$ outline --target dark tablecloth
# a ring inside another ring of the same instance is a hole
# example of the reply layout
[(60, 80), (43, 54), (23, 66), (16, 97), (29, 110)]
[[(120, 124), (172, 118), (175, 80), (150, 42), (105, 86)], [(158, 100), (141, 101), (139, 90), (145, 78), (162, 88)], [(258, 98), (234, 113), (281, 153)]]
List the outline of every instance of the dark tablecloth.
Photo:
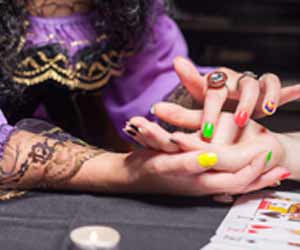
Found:
[[(78, 226), (100, 224), (112, 226), (122, 234), (121, 250), (163, 250), (167, 249), (178, 250), (196, 250), (208, 243), (211, 237), (226, 214), (230, 207), (215, 203), (209, 198), (205, 197), (195, 198), (155, 196), (108, 196), (88, 194), (68, 193), (51, 193), (33, 192), (22, 198), (6, 202), (0, 203), (0, 250), (70, 250), (71, 246), (69, 238), (70, 231)], [(295, 113), (282, 112), (281, 114), (264, 122), (277, 131), (300, 131), (299, 116)], [(295, 182), (287, 182), (281, 189), (298, 192), (300, 184)]]

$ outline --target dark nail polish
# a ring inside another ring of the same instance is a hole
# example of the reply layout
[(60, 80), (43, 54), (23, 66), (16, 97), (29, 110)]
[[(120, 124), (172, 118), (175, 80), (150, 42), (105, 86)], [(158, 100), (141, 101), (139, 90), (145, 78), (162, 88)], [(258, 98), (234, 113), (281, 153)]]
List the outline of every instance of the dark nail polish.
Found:
[(126, 130), (126, 134), (127, 133), (132, 136), (135, 137), (137, 134), (134, 132), (130, 130)]
[(170, 142), (176, 145), (180, 145), (179, 144), (176, 140), (172, 139), (170, 139)]
[(129, 126), (137, 132), (140, 132), (140, 129), (136, 126), (132, 124), (129, 124)]

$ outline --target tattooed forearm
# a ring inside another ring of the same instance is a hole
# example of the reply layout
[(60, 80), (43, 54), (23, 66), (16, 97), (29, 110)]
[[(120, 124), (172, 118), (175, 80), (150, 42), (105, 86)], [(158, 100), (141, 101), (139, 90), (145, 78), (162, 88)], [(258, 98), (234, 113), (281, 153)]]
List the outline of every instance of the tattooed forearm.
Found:
[(62, 16), (71, 15), (75, 13), (83, 13), (93, 9), (93, 1), (91, 0), (29, 0), (27, 6), (28, 10), (32, 15), (44, 17), (57, 16)]
[[(19, 134), (12, 136), (12, 137), (7, 146), (5, 151), (3, 160), (0, 166), (0, 186), (6, 188), (14, 188), (19, 187), (29, 189), (29, 188), (48, 187), (55, 187), (70, 181), (76, 176), (86, 162), (100, 154), (106, 153), (104, 151), (88, 146), (82, 146), (69, 141), (57, 140), (39, 136), (31, 136), (26, 142), (16, 144), (15, 137), (21, 136)], [(21, 131), (17, 133), (24, 133), (24, 136), (28, 136), (27, 132)]]

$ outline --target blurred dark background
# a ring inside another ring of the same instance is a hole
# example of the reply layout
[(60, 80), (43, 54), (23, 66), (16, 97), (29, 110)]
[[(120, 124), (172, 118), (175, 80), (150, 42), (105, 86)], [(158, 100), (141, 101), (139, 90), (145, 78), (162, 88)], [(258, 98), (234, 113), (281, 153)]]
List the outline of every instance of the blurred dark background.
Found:
[(222, 65), (231, 67), (237, 70), (252, 70), (260, 74), (264, 72), (273, 72), (279, 74), (287, 85), (300, 82), (300, 0), (188, 0), (168, 0), (168, 8), (171, 15), (178, 23), (182, 29), (189, 44), (192, 59), (200, 65)]

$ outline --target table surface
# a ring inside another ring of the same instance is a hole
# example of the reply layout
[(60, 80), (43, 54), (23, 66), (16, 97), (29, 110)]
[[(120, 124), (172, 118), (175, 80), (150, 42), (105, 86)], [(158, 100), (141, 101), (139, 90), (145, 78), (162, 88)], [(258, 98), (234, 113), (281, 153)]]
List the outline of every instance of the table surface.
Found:
[[(182, 250), (196, 250), (208, 243), (210, 238), (214, 235), (215, 231), (228, 211), (230, 207), (215, 203), (208, 197), (193, 198), (183, 197), (148, 196), (125, 196), (119, 195), (107, 196), (96, 194), (52, 193), (33, 192), (22, 198), (2, 203), (0, 207), (0, 249), (11, 250), (68, 250), (72, 249), (69, 238), (70, 231), (75, 228), (86, 225), (104, 224), (116, 228), (122, 234), (121, 250), (159, 250), (163, 249)], [(281, 112), (279, 116), (263, 121), (278, 131), (285, 131), (300, 130), (299, 116), (295, 113)], [(287, 182), (280, 189), (298, 192), (300, 185), (295, 182)]]

